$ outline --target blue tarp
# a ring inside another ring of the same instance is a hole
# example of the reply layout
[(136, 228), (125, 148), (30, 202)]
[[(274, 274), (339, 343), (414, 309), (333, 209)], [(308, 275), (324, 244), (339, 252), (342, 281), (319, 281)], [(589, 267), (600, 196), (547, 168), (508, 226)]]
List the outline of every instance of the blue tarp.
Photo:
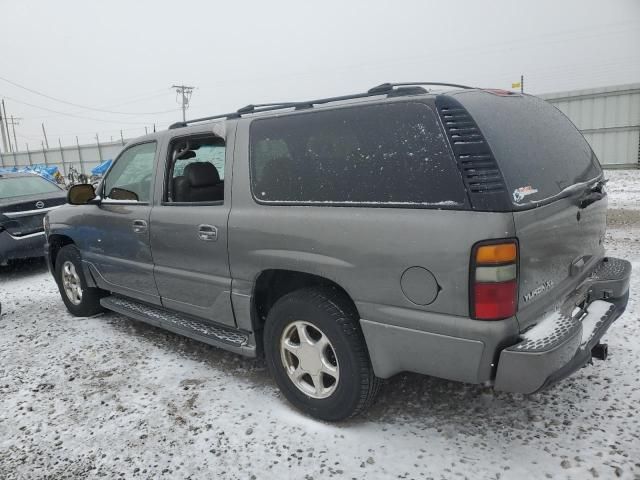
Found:
[(54, 166), (49, 166), (42, 164), (38, 165), (34, 165), (21, 167), (10, 167), (0, 168), (0, 173), (4, 172), (11, 173), (17, 172), (21, 173), (28, 172), (37, 174), (50, 181), (56, 184), (55, 176), (58, 171), (58, 167)]
[(111, 165), (112, 161), (112, 159), (108, 159), (102, 163), (92, 169), (91, 172), (92, 175), (104, 175)]

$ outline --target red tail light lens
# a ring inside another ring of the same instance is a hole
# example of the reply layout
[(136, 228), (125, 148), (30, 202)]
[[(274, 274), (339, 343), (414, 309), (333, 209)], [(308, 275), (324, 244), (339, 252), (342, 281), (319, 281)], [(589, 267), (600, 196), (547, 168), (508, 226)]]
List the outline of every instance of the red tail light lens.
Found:
[(474, 287), (475, 311), (475, 318), (481, 320), (494, 320), (507, 318), (513, 316), (516, 312), (517, 280), (495, 283), (476, 283)]
[(470, 268), (470, 308), (472, 318), (480, 320), (501, 320), (515, 315), (517, 308), (518, 286), (518, 243), (514, 240), (503, 240), (495, 242), (481, 242), (473, 247)]

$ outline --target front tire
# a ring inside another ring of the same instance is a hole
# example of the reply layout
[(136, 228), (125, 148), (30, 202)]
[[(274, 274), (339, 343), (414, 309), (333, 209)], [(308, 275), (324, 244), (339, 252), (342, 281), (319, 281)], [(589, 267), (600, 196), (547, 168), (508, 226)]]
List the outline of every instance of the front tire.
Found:
[(382, 381), (374, 375), (363, 335), (360, 328), (358, 315), (350, 301), (340, 292), (331, 288), (306, 288), (288, 294), (279, 299), (269, 312), (265, 327), (264, 342), (265, 352), (268, 368), (285, 397), (297, 408), (317, 418), (328, 421), (337, 421), (360, 414), (372, 403)]
[(55, 260), (55, 271), (56, 279), (62, 299), (69, 312), (75, 316), (82, 317), (88, 317), (104, 311), (104, 308), (100, 304), (100, 299), (105, 296), (105, 292), (97, 288), (89, 288), (86, 281), (83, 270), (79, 250), (73, 245), (67, 245), (60, 250)]

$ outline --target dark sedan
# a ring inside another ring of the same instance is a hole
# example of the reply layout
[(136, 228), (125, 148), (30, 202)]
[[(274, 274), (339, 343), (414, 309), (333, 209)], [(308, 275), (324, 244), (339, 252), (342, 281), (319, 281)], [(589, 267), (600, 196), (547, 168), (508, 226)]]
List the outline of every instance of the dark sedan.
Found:
[(45, 239), (43, 228), (43, 219), (47, 212), (66, 203), (66, 191), (55, 184), (35, 174), (27, 173), (0, 173), (0, 265), (5, 264), (10, 260), (44, 256), (43, 250)]

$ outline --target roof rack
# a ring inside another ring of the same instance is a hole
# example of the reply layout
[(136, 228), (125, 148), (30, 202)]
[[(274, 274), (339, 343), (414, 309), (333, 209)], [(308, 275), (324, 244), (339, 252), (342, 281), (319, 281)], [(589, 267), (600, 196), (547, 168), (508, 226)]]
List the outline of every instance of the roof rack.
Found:
[(444, 86), (465, 89), (470, 89), (475, 88), (469, 86), (457, 84), (440, 82), (403, 82), (401, 83), (384, 83), (370, 89), (368, 93), (372, 95), (378, 95), (388, 93), (392, 91), (394, 87), (415, 86)]
[[(401, 83), (384, 83), (370, 89), (367, 92), (305, 101), (297, 102), (282, 102), (259, 104), (250, 104), (237, 110), (237, 111), (213, 116), (203, 117), (175, 123), (169, 126), (169, 129), (183, 128), (191, 124), (223, 118), (231, 119), (235, 118), (239, 118), (244, 115), (292, 108), (298, 110), (310, 108), (316, 105), (381, 95), (390, 94), (401, 90), (395, 87), (418, 86), (445, 86), (457, 88), (468, 89), (474, 88), (468, 86), (450, 83), (438, 82), (403, 82)], [(415, 93), (415, 88), (410, 90)]]

